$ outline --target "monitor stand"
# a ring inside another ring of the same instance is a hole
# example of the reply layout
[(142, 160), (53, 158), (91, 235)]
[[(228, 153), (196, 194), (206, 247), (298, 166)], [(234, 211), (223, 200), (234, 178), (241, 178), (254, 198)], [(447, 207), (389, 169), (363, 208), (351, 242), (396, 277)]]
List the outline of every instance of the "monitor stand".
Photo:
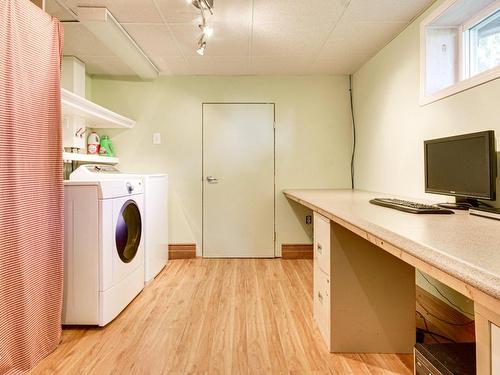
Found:
[(467, 198), (457, 197), (455, 203), (441, 203), (437, 205), (440, 207), (449, 209), (460, 210), (468, 210), (471, 208), (475, 207), (479, 207), (480, 205), (484, 205), (489, 206), (486, 204), (481, 202), (476, 199), (472, 198)]

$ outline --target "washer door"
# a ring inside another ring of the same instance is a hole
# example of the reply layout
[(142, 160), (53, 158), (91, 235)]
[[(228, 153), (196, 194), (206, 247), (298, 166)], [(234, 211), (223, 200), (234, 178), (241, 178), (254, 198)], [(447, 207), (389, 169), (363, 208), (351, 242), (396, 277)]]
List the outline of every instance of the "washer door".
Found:
[(123, 263), (127, 263), (131, 262), (137, 254), (141, 238), (142, 228), (142, 222), (139, 208), (133, 200), (127, 200), (121, 208), (117, 221), (115, 235), (116, 248), (119, 256)]

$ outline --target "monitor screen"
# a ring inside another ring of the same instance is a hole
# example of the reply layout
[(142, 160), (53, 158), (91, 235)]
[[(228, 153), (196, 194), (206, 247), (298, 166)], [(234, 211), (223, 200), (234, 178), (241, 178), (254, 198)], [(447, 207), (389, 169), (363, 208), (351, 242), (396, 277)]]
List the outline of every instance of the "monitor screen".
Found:
[(426, 192), (463, 197), (487, 199), (495, 199), (496, 161), (495, 141), (493, 130), (476, 133), (425, 141), (425, 170)]

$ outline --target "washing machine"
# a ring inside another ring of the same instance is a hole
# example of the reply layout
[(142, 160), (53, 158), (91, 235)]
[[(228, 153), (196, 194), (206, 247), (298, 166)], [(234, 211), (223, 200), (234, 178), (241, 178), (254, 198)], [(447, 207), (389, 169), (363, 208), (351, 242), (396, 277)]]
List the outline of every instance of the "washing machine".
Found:
[(104, 326), (113, 320), (140, 293), (144, 285), (144, 230), (143, 226), (144, 206), (144, 188), (142, 179), (123, 179), (100, 181), (65, 181), (64, 186), (65, 236), (63, 306), (62, 323), (68, 325), (93, 325)]
[(70, 175), (70, 180), (75, 181), (104, 180), (130, 178), (142, 178), (144, 186), (144, 232), (145, 262), (144, 283), (148, 283), (154, 279), (165, 266), (168, 260), (168, 175), (164, 174), (127, 174), (120, 171), (117, 167), (109, 165), (91, 164), (87, 164), (79, 167)]

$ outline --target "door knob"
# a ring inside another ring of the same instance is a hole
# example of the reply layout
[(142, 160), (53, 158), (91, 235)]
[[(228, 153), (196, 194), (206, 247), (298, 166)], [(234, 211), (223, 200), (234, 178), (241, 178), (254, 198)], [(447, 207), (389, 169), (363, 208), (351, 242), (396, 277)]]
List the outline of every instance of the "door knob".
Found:
[(216, 178), (212, 176), (207, 176), (206, 178), (207, 182), (211, 184), (215, 184), (218, 183), (219, 180)]

